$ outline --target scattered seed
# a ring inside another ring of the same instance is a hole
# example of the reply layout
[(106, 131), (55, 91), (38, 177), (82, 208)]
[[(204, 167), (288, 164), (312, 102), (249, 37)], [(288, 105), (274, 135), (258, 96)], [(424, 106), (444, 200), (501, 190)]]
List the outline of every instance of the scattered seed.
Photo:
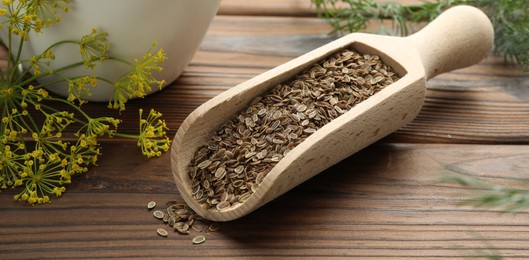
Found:
[(215, 224), (212, 224), (208, 226), (208, 230), (211, 232), (214, 232), (219, 230), (220, 228), (219, 226)]
[(181, 234), (189, 234), (189, 225), (187, 223), (181, 222), (176, 222), (174, 226), (175, 230)]
[(163, 211), (157, 210), (153, 212), (153, 214), (156, 218), (161, 219), (163, 219), (165, 215), (165, 213)]
[(195, 236), (192, 240), (193, 244), (200, 244), (206, 241), (206, 240), (205, 236), (201, 235), (199, 235)]
[(191, 227), (194, 231), (201, 232), (204, 230), (204, 227), (200, 225), (196, 225), (196, 224)]
[(156, 202), (152, 201), (148, 203), (147, 206), (148, 209), (152, 209), (156, 206)]
[[(193, 232), (203, 233), (207, 234), (214, 231), (218, 230), (218, 226), (215, 224), (211, 224), (209, 221), (205, 220), (197, 214), (187, 205), (176, 201), (170, 201), (164, 205), (168, 207), (164, 210), (157, 210), (153, 212), (156, 218), (161, 220), (181, 235), (187, 235)], [(164, 229), (159, 228), (156, 233), (165, 238), (169, 233)], [(228, 195), (226, 195), (225, 199), (234, 201), (238, 198), (233, 198)], [(205, 242), (203, 241), (195, 244)], [(221, 200), (219, 203), (223, 203)]]
[(163, 237), (167, 237), (168, 236), (168, 232), (164, 229), (161, 228), (157, 229), (158, 236), (159, 235)]

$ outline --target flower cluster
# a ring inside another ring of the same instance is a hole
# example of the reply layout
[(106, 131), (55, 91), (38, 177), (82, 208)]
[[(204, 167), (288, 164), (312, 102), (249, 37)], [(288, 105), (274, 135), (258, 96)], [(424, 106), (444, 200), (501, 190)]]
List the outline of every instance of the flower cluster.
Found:
[[(143, 154), (149, 157), (159, 156), (169, 148), (169, 140), (166, 135), (167, 127), (159, 112), (151, 110), (145, 120), (142, 116), (143, 110), (140, 109), (140, 126), (138, 135), (123, 134), (116, 131), (121, 120), (111, 117), (92, 117), (80, 108), (90, 94), (90, 88), (96, 86), (98, 81), (104, 81), (115, 86), (114, 99), (109, 102), (109, 107), (123, 110), (128, 99), (145, 95), (155, 87), (161, 87), (165, 82), (154, 79), (151, 71), (161, 71), (159, 64), (167, 58), (161, 49), (153, 53), (152, 47), (142, 59), (131, 62), (109, 55), (106, 33), (95, 30), (77, 40), (66, 40), (55, 43), (43, 52), (28, 59), (23, 59), (20, 50), (28, 38), (30, 32), (41, 32), (45, 28), (60, 21), (60, 15), (68, 11), (69, 0), (2, 0), (0, 11), (0, 24), (8, 33), (4, 43), (11, 54), (8, 58), (7, 67), (0, 70), (0, 189), (20, 187), (21, 191), (14, 196), (14, 200), (37, 204), (49, 202), (51, 196), (61, 196), (74, 175), (88, 171), (89, 167), (96, 164), (101, 148), (98, 138), (104, 136), (130, 138), (136, 140)], [(122, 62), (131, 66), (131, 71), (115, 82), (91, 74), (66, 77), (62, 75), (63, 71), (81, 66), (91, 69), (97, 66), (97, 62)], [(73, 44), (79, 46), (79, 62), (54, 70), (48, 69), (55, 59), (54, 48), (66, 44)], [(65, 99), (50, 95), (46, 89), (51, 87), (62, 81), (68, 85), (69, 96)], [(61, 79), (52, 83), (40, 84), (38, 79), (52, 75)], [(75, 135), (73, 141), (65, 141), (63, 137), (67, 132)], [(67, 110), (56, 109), (55, 104), (67, 105)]]
[(3, 27), (7, 23), (7, 27), (11, 34), (19, 36), (26, 41), (30, 31), (41, 32), (42, 28), (48, 28), (51, 24), (60, 22), (60, 15), (59, 10), (66, 12), (68, 11), (68, 7), (70, 0), (13, 0), (2, 0), (3, 8), (0, 9), (0, 15), (4, 16), (8, 19), (6, 19), (0, 23)]
[[(163, 50), (159, 50), (153, 55), (150, 51), (140, 60), (135, 60), (133, 65), (134, 70), (124, 76), (115, 84), (113, 102), (109, 106), (115, 109), (124, 110), (126, 101), (131, 98), (139, 98), (143, 97), (152, 91), (152, 86), (156, 86), (162, 88), (166, 81), (155, 79), (152, 74), (153, 71), (158, 72), (162, 71), (162, 67), (157, 64), (166, 60), (167, 58)], [(154, 47), (157, 44), (153, 44)]]
[(164, 152), (168, 151), (169, 147), (169, 140), (166, 134), (167, 127), (164, 121), (160, 119), (162, 115), (158, 112), (151, 109), (146, 119), (143, 119), (142, 116), (143, 110), (141, 109), (139, 110), (140, 116), (140, 134), (137, 143), (138, 146), (141, 147), (143, 153), (149, 157), (157, 157), (161, 155), (162, 151)]

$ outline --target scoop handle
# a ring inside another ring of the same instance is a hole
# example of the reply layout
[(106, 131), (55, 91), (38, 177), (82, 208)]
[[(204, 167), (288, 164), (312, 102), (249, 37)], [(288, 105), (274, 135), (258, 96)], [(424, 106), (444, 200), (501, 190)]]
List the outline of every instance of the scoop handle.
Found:
[(479, 62), (489, 54), (493, 43), (494, 35), (492, 24), (486, 15), (480, 10), (471, 6), (461, 5), (449, 9), (444, 12), (437, 18), (420, 31), (412, 35), (407, 37), (417, 49), (421, 58), (425, 71), (427, 80), (432, 78), (439, 74), (472, 65)]

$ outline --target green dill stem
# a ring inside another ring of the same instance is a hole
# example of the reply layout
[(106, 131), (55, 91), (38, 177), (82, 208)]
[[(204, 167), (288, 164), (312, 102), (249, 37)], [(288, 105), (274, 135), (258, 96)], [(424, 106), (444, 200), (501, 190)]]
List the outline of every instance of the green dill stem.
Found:
[[(18, 49), (16, 57), (13, 62), (13, 69), (10, 74), (9, 77), (9, 81), (7, 82), (13, 82), (13, 79), (17, 73), (19, 64), (21, 64), (20, 59), (24, 42), (24, 40), (21, 36)], [(16, 65), (15, 63), (16, 60)]]
[(47, 87), (51, 85), (57, 84), (65, 81), (65, 78), (61, 76), (61, 79), (56, 80), (56, 81), (45, 83), (39, 83), (39, 85), (37, 86), (33, 86), (36, 88), (43, 88)]
[(96, 79), (103, 81), (111, 85), (115, 85), (113, 84), (115, 83), (110, 80), (102, 77), (96, 76)]
[(62, 40), (64, 41), (60, 41), (55, 43), (51, 45), (40, 54), (43, 54), (47, 52), (53, 48), (60, 45), (69, 43), (72, 44), (79, 45), (80, 43), (79, 41), (69, 40)]
[[(6, 75), (10, 75), (11, 67), (11, 61), (12, 57), (10, 53), (8, 53), (8, 58), (7, 62)], [(9, 29), (8, 32), (8, 50), (11, 50), (12, 48), (12, 29)], [(10, 83), (7, 78), (4, 77), (4, 81), (8, 84)]]
[[(34, 76), (20, 83), (20, 85), (25, 85), (30, 83), (38, 79), (39, 78), (43, 77), (63, 71), (84, 65), (84, 61), (79, 61), (81, 62), (74, 63), (63, 67), (56, 70), (48, 71), (37, 76), (34, 75)], [(99, 57), (93, 61), (106, 60), (111, 60), (121, 62), (130, 66), (134, 67), (134, 63), (125, 60), (117, 57), (107, 56), (109, 57)], [(100, 79), (112, 85), (113, 85), (113, 82), (109, 80), (104, 78), (98, 77), (98, 79)], [(67, 42), (69, 41), (65, 41), (63, 42)]]
[[(58, 180), (54, 180), (50, 178), (41, 178), (40, 182), (39, 180), (39, 185), (37, 185), (37, 189), (38, 189), (37, 193), (44, 194), (48, 193), (52, 193), (53, 189), (50, 187), (55, 187), (55, 184), (58, 184), (59, 182)], [(27, 182), (27, 184), (31, 184), (31, 182)]]
[[(8, 115), (8, 106), (7, 102), (3, 104), (2, 113), (2, 118), (7, 117)], [(0, 117), (0, 126), (2, 130), (6, 128), (6, 124), (8, 123), (4, 123), (1, 119)], [(3, 131), (2, 134), (4, 134)]]
[(0, 68), (0, 82), (1, 80), (4, 84), (6, 81), (5, 76), (2, 68)]
[(111, 60), (124, 63), (125, 64), (130, 65), (132, 67), (136, 66), (135, 65), (134, 63), (120, 58), (119, 57), (107, 56), (109, 57), (105, 57), (105, 59)]
[[(6, 117), (9, 116), (9, 108), (16, 108), (18, 103), (19, 102), (15, 103), (12, 99), (8, 99), (6, 103), (4, 108), (3, 115), (4, 116)], [(8, 125), (10, 129), (14, 129), (13, 125), (13, 121), (15, 120), (10, 120)], [(20, 121), (24, 122), (24, 125), (29, 129), (31, 129), (23, 119)]]
[[(79, 44), (79, 42), (78, 41), (68, 40), (64, 40), (55, 43), (51, 45), (42, 52), (41, 52), (40, 56), (44, 54), (53, 48), (63, 44), (68, 44), (66, 43), (73, 44)], [(29, 72), (30, 68), (30, 66), (24, 69), (24, 70), (21, 74), (21, 78), (23, 78), (22, 76), (27, 74)], [(23, 62), (29, 62), (29, 60), (23, 60), (25, 61), (20, 61)], [(44, 74), (43, 76), (45, 76)]]
[(114, 135), (113, 136), (124, 138), (134, 139), (139, 140), (140, 138), (140, 136), (138, 135), (128, 134), (116, 132), (112, 134)]
[[(23, 70), (20, 75), (20, 77), (16, 80), (18, 81), (23, 79), (25, 75), (29, 73), (31, 66), (27, 66), (26, 68), (23, 68)], [(28, 62), (26, 61), (21, 61), (21, 63)], [(15, 84), (17, 83), (16, 81)]]
[[(77, 111), (81, 113), (85, 118), (90, 119), (92, 118), (86, 114), (82, 109), (68, 101), (64, 99), (60, 98), (47, 98), (47, 100), (52, 101), (63, 103), (68, 105), (73, 108)], [(71, 118), (76, 122), (85, 124), (88, 122), (80, 121), (82, 120), (76, 118), (76, 117)], [(51, 107), (43, 105), (41, 105), (55, 112), (57, 112), (59, 111)]]
[[(28, 116), (30, 124), (34, 126), (32, 127), (30, 126), (26, 120), (22, 117), (20, 117), (18, 121), (19, 121), (18, 125), (19, 127), (23, 127), (30, 131), (36, 132), (36, 131), (38, 128), (33, 118)], [(14, 127), (10, 126), (11, 129), (14, 129), (12, 128)], [(23, 124), (20, 124), (21, 123)]]
[[(70, 78), (70, 79), (66, 77), (61, 74), (57, 73), (53, 73), (53, 74), (58, 76), (62, 79), (59, 79), (55, 81), (40, 84), (37, 86), (35, 87), (41, 88), (45, 88), (62, 82), (66, 82), (70, 80), (73, 80), (84, 77), (84, 75), (82, 76), (78, 76), (74, 78)], [(96, 75), (96, 79), (100, 80), (112, 85), (114, 84), (113, 82), (107, 79)]]
[(56, 70), (50, 70), (40, 74), (38, 76), (34, 75), (28, 79), (18, 84), (22, 85), (26, 85), (40, 78), (50, 75), (54, 74), (54, 73), (78, 67), (84, 64), (85, 63), (81, 61), (81, 62), (74, 63), (63, 67)]
[[(47, 145), (46, 147), (50, 148), (55, 152), (62, 155), (67, 156), (70, 154), (66, 153), (64, 149), (61, 150), (60, 148), (62, 148), (60, 144), (58, 146), (57, 143), (57, 142), (51, 144), (55, 144), (57, 145)], [(61, 140), (58, 138), (57, 138), (57, 139)], [(55, 166), (58, 167), (60, 166)]]

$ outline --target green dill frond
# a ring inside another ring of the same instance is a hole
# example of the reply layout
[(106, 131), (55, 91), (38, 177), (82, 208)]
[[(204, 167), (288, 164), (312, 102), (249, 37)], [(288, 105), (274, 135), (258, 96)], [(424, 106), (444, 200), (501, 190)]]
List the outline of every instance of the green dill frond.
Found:
[[(374, 0), (312, 0), (320, 17), (326, 20), (333, 28), (333, 32), (346, 33), (366, 30), (368, 24), (377, 23), (380, 33), (404, 36), (413, 33), (414, 25), (423, 22), (428, 22), (434, 19), (444, 10), (455, 5), (468, 4), (479, 8), (487, 14), (494, 27), (495, 33), (494, 52), (499, 55), (503, 55), (506, 62), (513, 62), (519, 64), (523, 70), (529, 70), (529, 13), (529, 1), (523, 0), (446, 0), (425, 1), (419, 4), (409, 5), (404, 5), (393, 2), (381, 2)], [(391, 20), (394, 27), (390, 30), (384, 27), (383, 20)]]

